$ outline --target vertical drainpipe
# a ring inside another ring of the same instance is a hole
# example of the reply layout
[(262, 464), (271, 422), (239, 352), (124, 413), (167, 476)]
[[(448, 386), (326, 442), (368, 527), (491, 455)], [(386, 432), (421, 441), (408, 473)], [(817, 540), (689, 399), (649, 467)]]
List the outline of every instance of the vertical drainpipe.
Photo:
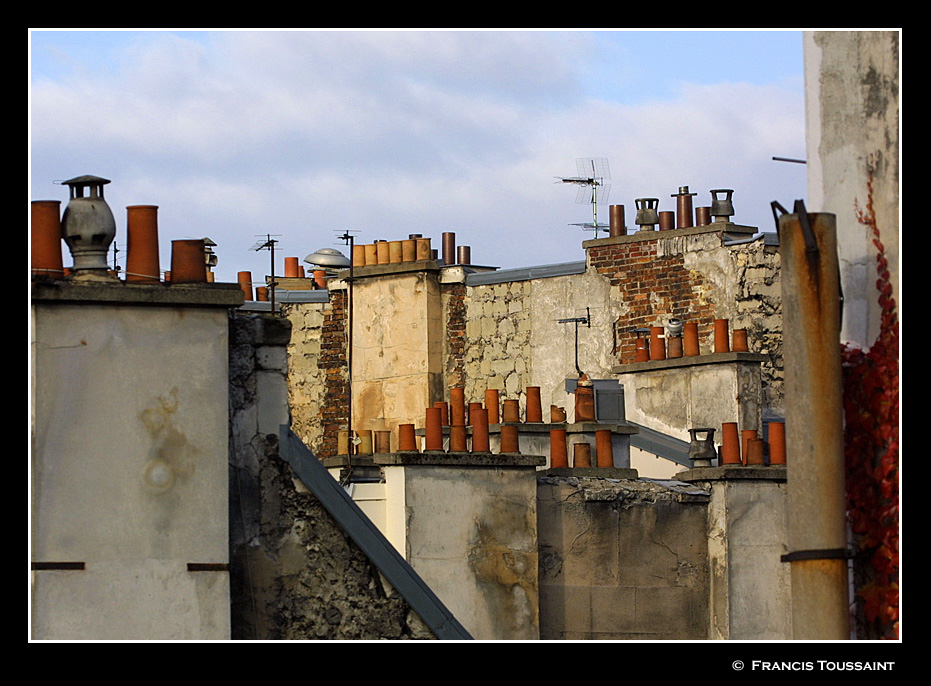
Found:
[(787, 477), (788, 553), (781, 559), (791, 565), (793, 638), (797, 640), (841, 640), (850, 638), (849, 603), (847, 579), (842, 377), (840, 354), (841, 299), (836, 234), (836, 217), (832, 214), (806, 212), (802, 201), (796, 202), (796, 214), (783, 214), (778, 220), (782, 277), (784, 336)]

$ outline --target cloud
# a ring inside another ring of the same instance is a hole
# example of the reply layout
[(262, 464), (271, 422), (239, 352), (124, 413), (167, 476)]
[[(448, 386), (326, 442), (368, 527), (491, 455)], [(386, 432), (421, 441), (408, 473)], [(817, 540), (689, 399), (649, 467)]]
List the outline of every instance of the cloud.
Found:
[(158, 203), (165, 252), (169, 236), (208, 235), (219, 243), (221, 280), (234, 280), (238, 269), (267, 270), (267, 257), (246, 254), (258, 234), (281, 235), (282, 251), (300, 256), (333, 244), (335, 233), (355, 229), (359, 243), (423, 233), (439, 242), (442, 231), (456, 231), (462, 244), (472, 244), (473, 262), (508, 267), (583, 259), (581, 241), (592, 236), (569, 224), (592, 220), (591, 208), (575, 204), (575, 189), (555, 183), (558, 176), (574, 175), (576, 157), (607, 157), (612, 170), (610, 202), (627, 206), (631, 225), (635, 197), (659, 197), (662, 205), (682, 184), (706, 195), (711, 188), (734, 188), (738, 215), (750, 209), (763, 218), (779, 190), (771, 187), (772, 155), (803, 156), (802, 94), (795, 89), (745, 83), (680, 86), (673, 97), (626, 103), (586, 97), (579, 59), (589, 59), (596, 40), (586, 34), (467, 32), (232, 32), (189, 38), (183, 34), (147, 33), (117, 51), (116, 68), (54, 80), (37, 77), (31, 90), (33, 199), (48, 197), (50, 181), (92, 172), (114, 180), (107, 196), (117, 215), (124, 204)]

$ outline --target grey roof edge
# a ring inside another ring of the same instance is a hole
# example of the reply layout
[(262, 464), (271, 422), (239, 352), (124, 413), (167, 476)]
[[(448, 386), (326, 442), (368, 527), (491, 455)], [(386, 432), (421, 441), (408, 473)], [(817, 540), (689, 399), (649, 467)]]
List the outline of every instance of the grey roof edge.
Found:
[(466, 284), (470, 286), (475, 285), (480, 285), (545, 278), (584, 273), (587, 267), (586, 260), (579, 261), (502, 270), (490, 272), (479, 272), (466, 275)]
[(293, 433), (287, 424), (279, 427), (279, 449), (282, 456), (338, 523), (372, 561), (424, 622), (428, 625), (438, 640), (472, 640), (472, 637), (421, 578), (350, 497), (297, 435)]
[(779, 246), (779, 238), (777, 233), (763, 231), (751, 237), (731, 238), (725, 239), (724, 245), (730, 246), (755, 242), (762, 239), (765, 245), (772, 246)]
[[(284, 304), (311, 303), (325, 303), (329, 302), (329, 291), (325, 289), (313, 290), (294, 290), (276, 289), (275, 294), (276, 311), (279, 305)], [(271, 303), (268, 301), (247, 300), (238, 308), (245, 311), (271, 311)]]
[(631, 446), (670, 460), (687, 467), (692, 467), (692, 461), (688, 456), (690, 444), (686, 441), (681, 440), (637, 423), (628, 421), (628, 423), (638, 428), (639, 432), (630, 436)]

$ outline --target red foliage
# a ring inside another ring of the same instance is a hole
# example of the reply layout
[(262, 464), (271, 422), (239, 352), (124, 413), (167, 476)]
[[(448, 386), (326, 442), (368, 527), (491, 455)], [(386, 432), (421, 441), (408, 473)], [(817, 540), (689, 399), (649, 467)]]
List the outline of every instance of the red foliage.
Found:
[(897, 639), (899, 613), (899, 486), (898, 479), (899, 355), (899, 326), (884, 247), (880, 240), (872, 204), (872, 178), (868, 183), (868, 202), (865, 212), (857, 208), (858, 220), (872, 230), (878, 254), (877, 283), (882, 316), (881, 335), (867, 352), (851, 346), (841, 346), (844, 373), (845, 446), (848, 518), (861, 553), (869, 558), (872, 579), (857, 590), (865, 618), (882, 638)]

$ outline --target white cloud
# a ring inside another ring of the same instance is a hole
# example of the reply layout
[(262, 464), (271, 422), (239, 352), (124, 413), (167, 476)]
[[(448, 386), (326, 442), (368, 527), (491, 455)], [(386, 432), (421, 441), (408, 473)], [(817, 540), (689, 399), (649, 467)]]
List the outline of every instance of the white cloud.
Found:
[(569, 223), (591, 221), (591, 208), (575, 204), (575, 189), (554, 183), (556, 176), (575, 174), (575, 157), (608, 157), (612, 168), (610, 203), (625, 204), (631, 225), (635, 197), (659, 197), (663, 205), (681, 184), (708, 197), (710, 188), (735, 188), (736, 222), (762, 224), (772, 199), (786, 199), (774, 182), (804, 190), (803, 169), (773, 171), (772, 155), (803, 156), (802, 95), (794, 89), (740, 83), (699, 86), (683, 84), (674, 97), (632, 104), (583, 99), (575, 60), (593, 45), (586, 34), (476, 32), (321, 32), (232, 32), (211, 34), (207, 43), (155, 32), (120, 54), (120, 68), (62, 81), (37, 80), (32, 91), (33, 198), (48, 197), (51, 180), (91, 172), (113, 179), (107, 195), (118, 217), (123, 204), (159, 204), (166, 249), (171, 236), (208, 235), (219, 243), (221, 279), (231, 280), (249, 259), (260, 274), (268, 257), (247, 254), (256, 234), (280, 234), (284, 252), (301, 256), (332, 243), (335, 232), (354, 228), (360, 242), (420, 233), (439, 239), (442, 231), (457, 231), (477, 262), (507, 267), (582, 259), (581, 240), (591, 237)]

